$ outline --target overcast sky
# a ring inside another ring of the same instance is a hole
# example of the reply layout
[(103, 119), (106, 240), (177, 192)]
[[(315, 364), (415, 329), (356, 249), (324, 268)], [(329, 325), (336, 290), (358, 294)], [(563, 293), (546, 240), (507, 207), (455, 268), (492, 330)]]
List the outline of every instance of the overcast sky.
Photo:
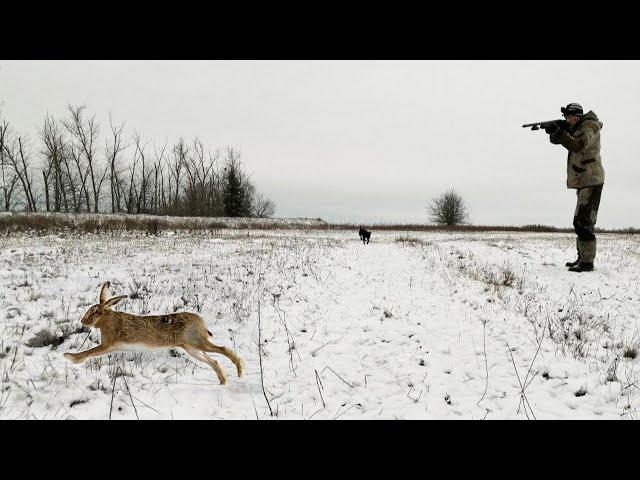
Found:
[(2, 115), (16, 129), (34, 138), (46, 113), (62, 117), (67, 104), (84, 104), (105, 127), (110, 110), (116, 123), (125, 122), (128, 135), (137, 130), (146, 139), (170, 144), (180, 137), (199, 137), (210, 148), (232, 146), (241, 151), (242, 160), (258, 189), (277, 203), (276, 217), (320, 217), (331, 221), (363, 223), (428, 223), (427, 206), (432, 197), (453, 187), (468, 201), (471, 223), (490, 225), (542, 224), (571, 227), (576, 191), (566, 189), (566, 149), (549, 143), (547, 134), (520, 128), (523, 123), (561, 118), (560, 107), (571, 102), (581, 103), (586, 111), (593, 109), (603, 122), (602, 155), (606, 176), (597, 226), (612, 228), (640, 226), (640, 153), (636, 142), (640, 128), (640, 61), (146, 61), (0, 61), (0, 99)]

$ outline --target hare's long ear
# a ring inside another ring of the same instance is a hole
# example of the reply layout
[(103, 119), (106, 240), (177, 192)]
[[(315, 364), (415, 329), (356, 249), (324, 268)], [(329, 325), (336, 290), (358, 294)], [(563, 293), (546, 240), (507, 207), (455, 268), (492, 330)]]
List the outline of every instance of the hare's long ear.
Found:
[(106, 281), (103, 285), (101, 289), (100, 296), (99, 298), (100, 304), (104, 304), (107, 299), (107, 290), (110, 286), (110, 282)]
[(124, 295), (120, 296), (114, 297), (106, 301), (103, 305), (103, 307), (108, 308), (110, 308), (118, 303), (122, 300), (128, 297), (126, 296), (128, 295)]

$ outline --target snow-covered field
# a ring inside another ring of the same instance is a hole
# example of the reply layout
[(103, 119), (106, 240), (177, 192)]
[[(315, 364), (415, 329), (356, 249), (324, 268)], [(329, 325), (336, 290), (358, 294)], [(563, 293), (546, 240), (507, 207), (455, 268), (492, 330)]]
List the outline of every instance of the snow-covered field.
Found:
[[(636, 236), (600, 234), (595, 273), (568, 273), (563, 263), (576, 257), (573, 234), (373, 232), (371, 244), (363, 246), (355, 232), (299, 231), (219, 231), (217, 235), (166, 232), (157, 237), (142, 234), (44, 235), (14, 234), (0, 239), (0, 418), (154, 419), (189, 418), (218, 419), (470, 419), (639, 418), (640, 382), (638, 325), (640, 312), (640, 239)], [(214, 354), (228, 374), (229, 384), (221, 387), (213, 370), (178, 349), (151, 353), (115, 353), (73, 365), (62, 353), (85, 350), (99, 344), (98, 330), (84, 331), (79, 319), (97, 301), (101, 283), (111, 281), (111, 295), (130, 295), (116, 309), (142, 315), (189, 311), (203, 315), (216, 343), (233, 348), (246, 362), (246, 375), (240, 379), (229, 360)]]

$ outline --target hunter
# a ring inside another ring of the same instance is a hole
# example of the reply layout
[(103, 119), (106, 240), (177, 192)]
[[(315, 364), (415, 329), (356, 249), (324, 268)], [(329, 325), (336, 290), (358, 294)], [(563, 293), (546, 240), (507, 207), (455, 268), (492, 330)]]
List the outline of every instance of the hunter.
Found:
[(586, 272), (594, 270), (594, 259), (596, 255), (596, 244), (595, 227), (605, 176), (600, 154), (600, 134), (603, 124), (592, 110), (583, 115), (583, 107), (577, 103), (570, 103), (565, 107), (560, 108), (565, 120), (546, 126), (545, 130), (550, 136), (550, 142), (554, 144), (560, 144), (568, 150), (567, 169), (567, 188), (576, 189), (577, 199), (577, 204), (574, 215), (573, 224), (577, 237), (577, 261), (565, 263), (571, 272)]

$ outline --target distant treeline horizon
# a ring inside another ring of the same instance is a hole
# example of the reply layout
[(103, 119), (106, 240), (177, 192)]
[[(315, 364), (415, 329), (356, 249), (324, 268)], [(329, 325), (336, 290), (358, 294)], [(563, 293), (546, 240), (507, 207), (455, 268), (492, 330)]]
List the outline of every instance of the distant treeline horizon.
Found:
[[(525, 232), (573, 233), (575, 229), (538, 224), (531, 224), (518, 226), (502, 225), (473, 225), (469, 224), (452, 226), (422, 223), (392, 223), (388, 222), (370, 223), (335, 222), (327, 221), (321, 218), (277, 218), (231, 217), (174, 216), (146, 214), (138, 214), (27, 212), (0, 212), (0, 232), (7, 234), (11, 232), (24, 231), (35, 231), (39, 232), (56, 231), (103, 232), (114, 231), (144, 231), (156, 234), (161, 231), (176, 230), (193, 230), (197, 231), (227, 229), (272, 230), (281, 229), (336, 230), (356, 230), (362, 225), (374, 231), (425, 231), (470, 232), (500, 231)], [(596, 228), (598, 233), (640, 234), (640, 228), (628, 227), (616, 229)]]

